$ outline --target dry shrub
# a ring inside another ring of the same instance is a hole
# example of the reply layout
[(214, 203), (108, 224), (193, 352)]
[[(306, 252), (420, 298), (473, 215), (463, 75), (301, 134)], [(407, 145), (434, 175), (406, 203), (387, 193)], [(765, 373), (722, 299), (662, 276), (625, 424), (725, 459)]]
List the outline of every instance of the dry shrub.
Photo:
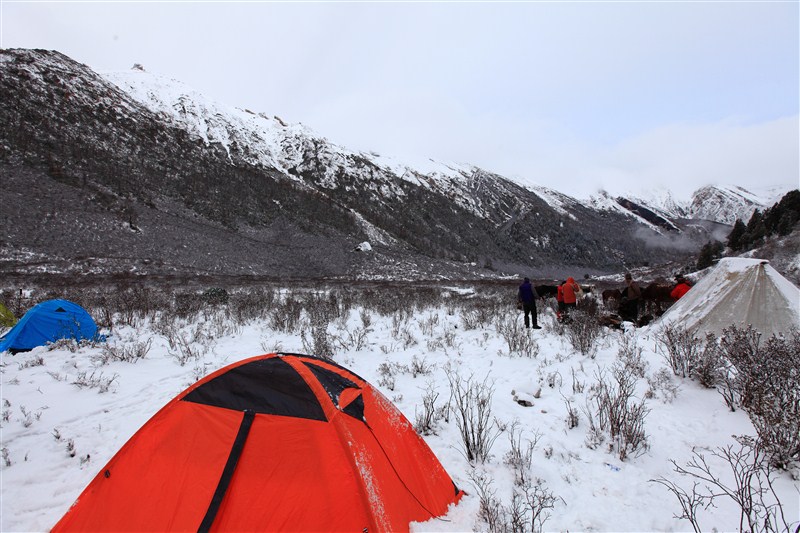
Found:
[(786, 468), (791, 462), (800, 460), (800, 333), (796, 330), (786, 337), (773, 336), (763, 343), (760, 334), (751, 328), (738, 328), (733, 326), (724, 330), (719, 346), (720, 354), (729, 364), (723, 393), (731, 404), (741, 406), (748, 414), (756, 430), (761, 445), (775, 466)]

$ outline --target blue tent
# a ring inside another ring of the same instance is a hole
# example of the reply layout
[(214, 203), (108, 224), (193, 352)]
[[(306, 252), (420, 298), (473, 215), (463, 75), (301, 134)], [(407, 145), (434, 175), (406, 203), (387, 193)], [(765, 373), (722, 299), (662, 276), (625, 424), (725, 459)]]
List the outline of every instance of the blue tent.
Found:
[(77, 340), (98, 338), (97, 327), (91, 316), (80, 306), (72, 302), (65, 300), (56, 299), (43, 302), (38, 304), (31, 309), (21, 318), (17, 324), (0, 339), (0, 352), (8, 350), (13, 352), (29, 350), (63, 338), (69, 338)]

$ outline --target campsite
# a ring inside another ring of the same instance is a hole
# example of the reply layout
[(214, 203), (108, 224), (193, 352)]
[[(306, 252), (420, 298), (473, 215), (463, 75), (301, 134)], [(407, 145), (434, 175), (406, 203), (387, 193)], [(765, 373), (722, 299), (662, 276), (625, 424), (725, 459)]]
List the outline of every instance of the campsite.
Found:
[(800, 533), (800, 1), (298, 0), (196, 1), (0, 1), (0, 532), (406, 533), (677, 532)]
[[(2, 419), (3, 531), (81, 530), (65, 520), (87, 506), (91, 510), (129, 508), (127, 513), (177, 520), (196, 507), (202, 520), (229, 450), (200, 434), (236, 436), (245, 410), (226, 421), (178, 414), (174, 407), (208, 413), (214, 410), (179, 400), (241, 365), (280, 360), (299, 370), (328, 414), (338, 411), (355, 458), (332, 467), (326, 437), (295, 417), (278, 416), (286, 432), (274, 432), (258, 412), (218, 516), (227, 525), (226, 511), (256, 500), (235, 501), (249, 490), (275, 490), (274, 496), (302, 503), (284, 510), (282, 530), (299, 530), (303, 519), (340, 516), (336, 502), (357, 492), (392, 517), (394, 505), (431, 507), (428, 517), (410, 520), (409, 531), (686, 531), (696, 526), (704, 530), (793, 530), (800, 525), (798, 450), (797, 376), (779, 369), (798, 368), (800, 335), (791, 329), (760, 336), (744, 323), (725, 330), (729, 343), (706, 336), (717, 322), (707, 303), (692, 311), (691, 291), (663, 316), (683, 314), (642, 327), (603, 328), (589, 311), (604, 312), (600, 294), (567, 324), (557, 321), (554, 298), (539, 302), (539, 331), (526, 331), (514, 302), (518, 279), (493, 284), (441, 283), (234, 287), (187, 287), (170, 289), (130, 283), (108, 290), (88, 287), (27, 294), (33, 300), (63, 299), (81, 305), (94, 319), (104, 338), (63, 339), (19, 353), (2, 353), (3, 414)], [(770, 315), (797, 325), (798, 289), (757, 260), (730, 259), (696, 276), (694, 290), (702, 289), (703, 278), (724, 294), (725, 284), (766, 282), (789, 303), (782, 309), (769, 308)], [(209, 480), (196, 502), (193, 494), (166, 508), (129, 492), (169, 482), (180, 486), (182, 473), (164, 465), (185, 464), (195, 451), (219, 466), (198, 474)], [(415, 489), (401, 459), (377, 462), (409, 446), (396, 439), (413, 437), (423, 440), (432, 462), (421, 470), (440, 473), (437, 491)], [(374, 415), (375, 401), (402, 415), (395, 426), (414, 430), (407, 436), (383, 434), (376, 449), (359, 440), (396, 415)], [(740, 393), (771, 394), (775, 389), (753, 389), (755, 381), (772, 382), (784, 395), (768, 397), (781, 406), (779, 412), (756, 411)], [(746, 475), (758, 490), (748, 511), (736, 503), (736, 483)], [(745, 345), (760, 359), (738, 373), (730, 366)], [(444, 495), (435, 503), (407, 503), (423, 493)], [(373, 516), (368, 530), (403, 530), (401, 525), (386, 526)], [(681, 322), (696, 319), (711, 329), (682, 330)], [(696, 483), (704, 466), (720, 484)], [(236, 381), (234, 396), (248, 396), (249, 385)], [(374, 480), (349, 490), (350, 480)], [(768, 450), (780, 459), (776, 464), (765, 459)], [(177, 462), (165, 457), (176, 453), (185, 457)], [(184, 420), (172, 430), (165, 421)], [(746, 293), (733, 284), (731, 294)]]

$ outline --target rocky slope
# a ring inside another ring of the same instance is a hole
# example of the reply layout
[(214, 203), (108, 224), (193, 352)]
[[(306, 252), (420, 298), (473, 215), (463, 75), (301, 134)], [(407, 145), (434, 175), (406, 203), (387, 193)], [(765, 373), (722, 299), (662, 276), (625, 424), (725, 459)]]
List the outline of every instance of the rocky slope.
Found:
[[(141, 70), (101, 75), (57, 52), (37, 50), (1, 50), (0, 55), (0, 161), (3, 238), (0, 248), (0, 268), (7, 275), (39, 271), (105, 274), (128, 272), (155, 275), (257, 276), (280, 279), (292, 278), (401, 279), (478, 277), (525, 273), (542, 277), (615, 271), (634, 265), (671, 259), (677, 254), (692, 252), (709, 237), (705, 227), (689, 224), (657, 223), (627, 209), (584, 204), (557, 191), (521, 185), (482, 168), (429, 161), (411, 165), (373, 154), (352, 151), (336, 145), (303, 126), (287, 124), (278, 117), (219, 105), (175, 82)], [(369, 252), (359, 251), (359, 243), (370, 242)]]

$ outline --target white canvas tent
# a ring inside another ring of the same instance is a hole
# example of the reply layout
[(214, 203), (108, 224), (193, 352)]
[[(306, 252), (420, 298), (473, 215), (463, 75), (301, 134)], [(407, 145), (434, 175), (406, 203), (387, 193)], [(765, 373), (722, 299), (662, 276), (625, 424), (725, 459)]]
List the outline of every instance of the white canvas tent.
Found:
[(707, 331), (719, 335), (724, 329), (733, 325), (744, 327), (750, 325), (767, 337), (773, 334), (787, 334), (794, 328), (800, 328), (800, 290), (780, 274), (763, 259), (723, 258), (712, 271), (700, 281), (684, 296), (668, 309), (653, 326), (655, 330), (668, 324), (680, 325), (704, 335)]

